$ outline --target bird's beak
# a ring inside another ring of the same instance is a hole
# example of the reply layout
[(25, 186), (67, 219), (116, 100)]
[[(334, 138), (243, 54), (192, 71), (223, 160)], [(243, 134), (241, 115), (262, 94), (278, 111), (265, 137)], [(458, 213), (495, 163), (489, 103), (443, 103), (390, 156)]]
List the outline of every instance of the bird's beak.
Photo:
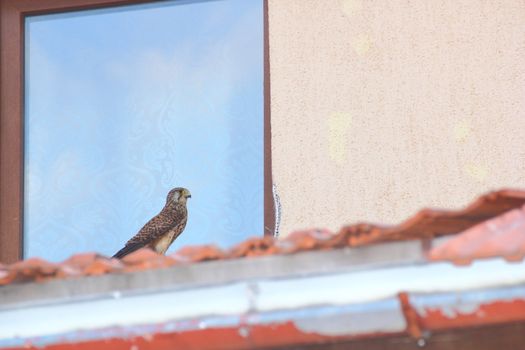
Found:
[(191, 194), (189, 194), (188, 193), (187, 198), (191, 198)]

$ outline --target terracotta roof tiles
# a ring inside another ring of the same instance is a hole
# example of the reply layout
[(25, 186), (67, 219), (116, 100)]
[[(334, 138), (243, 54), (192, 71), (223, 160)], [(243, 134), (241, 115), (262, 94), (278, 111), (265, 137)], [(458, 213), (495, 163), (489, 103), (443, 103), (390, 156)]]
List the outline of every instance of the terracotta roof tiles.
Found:
[(226, 252), (214, 245), (204, 245), (202, 246), (187, 246), (182, 248), (175, 253), (170, 255), (175, 261), (183, 263), (194, 262), (199, 261), (220, 260), (226, 258)]
[(525, 191), (513, 190), (502, 190), (486, 194), (480, 197), (464, 209), (454, 211), (446, 210), (424, 209), (420, 211), (415, 215), (397, 226), (389, 227), (378, 226), (369, 224), (360, 224), (343, 227), (342, 232), (348, 233), (350, 246), (358, 246), (381, 242), (429, 238), (434, 238), (445, 235), (458, 233), (486, 220), (497, 216), (509, 210), (520, 207), (525, 204)]
[(506, 258), (508, 260), (522, 260), (525, 255), (525, 206), (523, 206), (486, 221), (471, 228), (432, 249), (429, 253), (430, 260), (449, 260), (459, 264), (468, 263), (475, 259), (489, 258), (498, 256)]
[[(29, 281), (43, 281), (48, 279), (98, 275), (110, 273), (129, 272), (157, 268), (168, 267), (176, 264), (281, 254), (291, 254), (303, 251), (336, 249), (346, 247), (354, 247), (385, 242), (433, 238), (467, 231), (451, 241), (431, 251), (429, 257), (434, 260), (451, 260), (456, 261), (497, 256), (502, 256), (515, 259), (523, 257), (525, 250), (525, 215), (523, 207), (525, 203), (525, 191), (509, 190), (502, 190), (484, 195), (462, 210), (451, 211), (424, 209), (398, 226), (382, 226), (364, 223), (345, 226), (336, 234), (324, 229), (316, 229), (293, 232), (284, 239), (277, 240), (267, 236), (251, 238), (227, 250), (211, 245), (192, 247), (184, 247), (175, 253), (168, 256), (162, 256), (146, 249), (139, 250), (121, 260), (112, 259), (93, 253), (77, 254), (61, 263), (52, 263), (36, 258), (28, 259), (8, 266), (0, 265), (0, 286), (8, 284)], [(510, 210), (514, 211), (500, 216)]]

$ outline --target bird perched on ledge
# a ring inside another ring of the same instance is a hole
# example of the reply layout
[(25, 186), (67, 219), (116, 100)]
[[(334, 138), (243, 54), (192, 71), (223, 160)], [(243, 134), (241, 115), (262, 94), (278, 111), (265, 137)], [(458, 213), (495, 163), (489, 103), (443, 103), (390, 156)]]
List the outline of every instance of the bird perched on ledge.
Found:
[(116, 253), (113, 257), (119, 259), (143, 247), (148, 247), (160, 254), (164, 254), (168, 248), (184, 229), (187, 221), (187, 210), (186, 206), (187, 198), (191, 198), (190, 192), (184, 188), (174, 188), (168, 193), (165, 205), (161, 212), (150, 220), (141, 228), (139, 232), (128, 241), (123, 248)]

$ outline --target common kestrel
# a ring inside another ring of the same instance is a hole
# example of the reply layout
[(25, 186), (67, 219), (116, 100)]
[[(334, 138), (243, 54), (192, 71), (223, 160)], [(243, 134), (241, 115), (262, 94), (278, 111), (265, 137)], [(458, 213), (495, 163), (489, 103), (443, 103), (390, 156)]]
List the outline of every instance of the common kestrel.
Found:
[(190, 192), (184, 188), (175, 188), (168, 192), (165, 205), (161, 212), (150, 220), (141, 228), (139, 232), (128, 241), (123, 248), (116, 253), (113, 258), (121, 258), (143, 247), (148, 247), (160, 254), (164, 254), (168, 248), (184, 229), (186, 224), (188, 215), (186, 206), (187, 198), (191, 198)]

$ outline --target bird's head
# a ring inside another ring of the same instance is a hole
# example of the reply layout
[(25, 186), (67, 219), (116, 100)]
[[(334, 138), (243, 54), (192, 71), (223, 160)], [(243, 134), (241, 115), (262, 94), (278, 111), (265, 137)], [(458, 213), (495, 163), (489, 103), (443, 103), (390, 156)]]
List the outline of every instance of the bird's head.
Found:
[(167, 204), (171, 203), (178, 204), (185, 204), (187, 200), (187, 198), (191, 198), (191, 194), (188, 189), (179, 187), (178, 187), (171, 190), (170, 191), (167, 196), (166, 203)]

